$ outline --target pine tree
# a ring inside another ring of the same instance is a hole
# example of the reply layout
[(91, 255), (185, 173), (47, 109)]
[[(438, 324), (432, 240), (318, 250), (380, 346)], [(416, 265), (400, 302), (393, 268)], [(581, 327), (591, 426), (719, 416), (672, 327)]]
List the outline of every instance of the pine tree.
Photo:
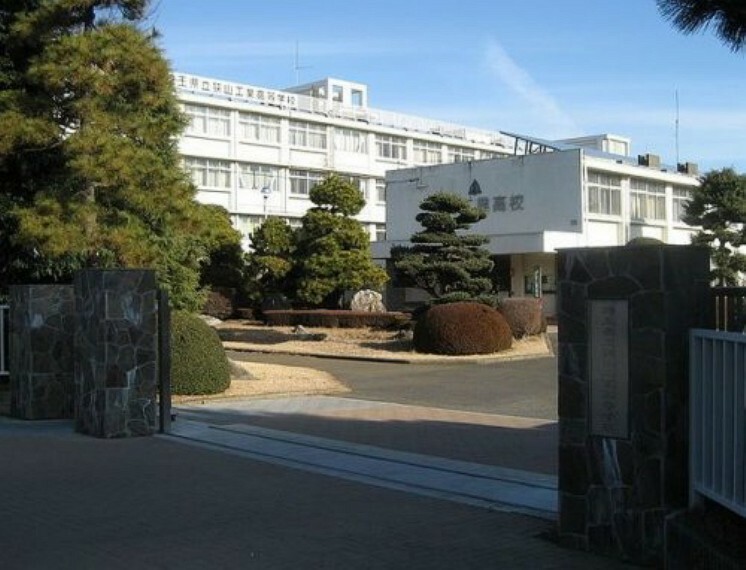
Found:
[(0, 289), (12, 281), (55, 281), (68, 279), (73, 269), (87, 266), (110, 267), (153, 267), (176, 307), (193, 309), (199, 307), (199, 268), (209, 255), (210, 225), (217, 218), (194, 201), (195, 190), (181, 166), (176, 141), (186, 122), (179, 110), (167, 64), (150, 33), (141, 30), (149, 0), (9, 0), (0, 12), (0, 198), (1, 204), (0, 250), (7, 257), (0, 260)]
[(484, 235), (463, 233), (475, 223), (487, 217), (485, 212), (469, 203), (467, 199), (452, 193), (441, 192), (429, 196), (420, 205), (421, 212), (415, 218), (425, 228), (411, 237), (412, 246), (398, 246), (391, 249), (392, 260), (404, 283), (423, 289), (433, 297), (435, 303), (474, 300), (494, 305), (497, 301), (491, 276), (493, 265), (489, 251), (481, 246), (490, 241)]
[(368, 235), (358, 221), (352, 217), (360, 212), (366, 203), (356, 187), (336, 175), (332, 175), (310, 190), (309, 198), (316, 205), (309, 209), (302, 219), (302, 226), (297, 232), (294, 273), (296, 298), (301, 302), (311, 305), (333, 307), (338, 306), (344, 292), (365, 287), (379, 288), (389, 279), (384, 269), (375, 265), (370, 256)]
[(290, 274), (294, 263), (293, 259), (295, 250), (293, 229), (281, 218), (269, 217), (251, 235), (252, 250), (248, 255), (247, 271), (250, 293), (257, 303), (268, 294), (280, 294), (289, 298), (293, 295), (290, 286)]
[(746, 272), (746, 255), (738, 251), (738, 247), (746, 245), (746, 175), (738, 174), (731, 168), (708, 172), (702, 179), (701, 185), (695, 189), (692, 200), (687, 204), (683, 219), (687, 224), (703, 228), (691, 239), (694, 244), (705, 245), (710, 247), (713, 265), (712, 278), (720, 285), (737, 285), (740, 273)]
[(716, 34), (733, 52), (742, 51), (746, 45), (746, 11), (743, 0), (657, 0), (657, 4), (664, 17), (673, 22), (675, 26), (685, 34), (689, 34), (713, 26)]

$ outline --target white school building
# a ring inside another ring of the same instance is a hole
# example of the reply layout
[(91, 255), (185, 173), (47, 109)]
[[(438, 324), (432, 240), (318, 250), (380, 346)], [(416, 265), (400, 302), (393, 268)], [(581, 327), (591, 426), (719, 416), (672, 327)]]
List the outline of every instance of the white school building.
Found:
[[(429, 193), (443, 190), (464, 194), (489, 212), (487, 219), (474, 226), (473, 231), (490, 236), (489, 250), (495, 254), (504, 294), (544, 296), (547, 313), (554, 312), (554, 251), (562, 247), (624, 244), (636, 235), (654, 237), (669, 243), (688, 243), (691, 229), (681, 222), (682, 206), (698, 183), (695, 165), (688, 163), (667, 168), (655, 155), (631, 156), (631, 142), (627, 138), (607, 134), (551, 142), (499, 131), (490, 131), (369, 107), (369, 90), (365, 84), (330, 78), (283, 90), (267, 88), (176, 72), (173, 77), (177, 95), (190, 122), (178, 145), (186, 166), (198, 189), (197, 200), (226, 207), (247, 248), (250, 234), (268, 216), (282, 217), (295, 227), (311, 204), (308, 196), (311, 188), (332, 172), (348, 177), (363, 193), (367, 205), (357, 217), (370, 234), (374, 258), (385, 264), (392, 244), (404, 243), (420, 228), (415, 219), (421, 200)], [(389, 292), (390, 300), (405, 305), (422, 297), (414, 291)]]
[[(387, 172), (387, 242), (373, 244), (374, 257), (388, 260), (391, 245), (407, 244), (411, 235), (423, 228), (415, 220), (421, 202), (428, 194), (444, 191), (460, 194), (488, 212), (487, 218), (473, 225), (470, 231), (488, 236), (490, 240), (486, 247), (495, 255), (502, 295), (543, 296), (545, 313), (554, 315), (556, 287), (555, 252), (559, 248), (623, 245), (635, 237), (648, 237), (674, 244), (688, 244), (694, 230), (682, 222), (683, 206), (697, 185), (696, 166), (690, 163), (671, 168), (661, 164), (655, 155), (632, 157), (625, 154), (613, 154), (603, 150), (611, 147), (618, 151), (629, 149), (629, 141), (620, 137), (603, 135), (562, 142), (541, 141), (547, 151), (536, 154), (463, 163), (403, 169)], [(415, 290), (400, 290), (396, 296), (389, 290), (389, 298), (404, 306), (421, 298)]]
[(357, 217), (369, 232), (372, 242), (385, 239), (386, 207), (385, 173), (390, 170), (414, 166), (483, 159), (525, 152), (522, 142), (508, 135), (368, 107), (368, 87), (363, 84), (330, 78), (285, 90), (278, 90), (179, 73), (174, 73), (173, 78), (179, 100), (190, 122), (179, 143), (179, 149), (198, 189), (197, 199), (205, 203), (221, 205), (229, 211), (234, 225), (244, 236), (247, 247), (249, 234), (268, 216), (282, 217), (295, 226), (310, 206), (309, 189), (332, 172), (348, 177), (364, 194), (366, 206)]

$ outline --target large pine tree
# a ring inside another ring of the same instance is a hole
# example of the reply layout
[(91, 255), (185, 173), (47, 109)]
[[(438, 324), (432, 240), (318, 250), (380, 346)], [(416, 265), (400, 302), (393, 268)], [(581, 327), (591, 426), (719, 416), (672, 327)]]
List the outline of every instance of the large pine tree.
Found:
[(702, 228), (692, 237), (692, 242), (699, 245), (705, 245), (710, 248), (713, 263), (712, 278), (718, 285), (737, 285), (746, 269), (746, 256), (738, 250), (746, 244), (746, 175), (738, 174), (731, 168), (708, 172), (702, 179), (701, 185), (694, 190), (693, 198), (686, 206), (684, 221), (688, 224)]
[(175, 306), (195, 309), (199, 302), (199, 266), (207, 257), (215, 216), (194, 201), (195, 190), (181, 166), (176, 142), (185, 124), (174, 91), (168, 66), (151, 33), (143, 29), (149, 0), (5, 0), (0, 15), (0, 223), (0, 290), (10, 282), (64, 280), (79, 266), (156, 268), (161, 283), (170, 290)]
[(293, 270), (296, 299), (307, 305), (334, 307), (338, 306), (344, 292), (365, 287), (380, 288), (388, 279), (385, 269), (375, 265), (371, 259), (368, 235), (357, 220), (353, 218), (365, 206), (365, 201), (359, 190), (349, 182), (333, 174), (310, 190), (309, 198), (314, 204), (303, 217), (302, 224), (295, 236), (295, 266)]
[(486, 236), (473, 233), (465, 233), (472, 225), (486, 217), (485, 212), (469, 203), (467, 199), (452, 193), (440, 192), (428, 196), (420, 205), (421, 212), (415, 218), (424, 228), (411, 237), (412, 246), (400, 246), (392, 248), (392, 259), (402, 282), (422, 289), (431, 295), (436, 303), (472, 300), (494, 305), (497, 301), (491, 276), (493, 265), (489, 251), (483, 247), (489, 240)]

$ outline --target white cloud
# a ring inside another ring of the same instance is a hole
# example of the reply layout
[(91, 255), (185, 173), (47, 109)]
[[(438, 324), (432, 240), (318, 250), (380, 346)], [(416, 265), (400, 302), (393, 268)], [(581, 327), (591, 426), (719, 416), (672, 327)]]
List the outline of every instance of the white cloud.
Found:
[(557, 101), (544, 89), (540, 86), (532, 76), (513, 59), (499, 43), (493, 40), (489, 43), (486, 54), (487, 67), (500, 81), (521, 98), (526, 105), (526, 114), (531, 116), (531, 124), (543, 124), (546, 136), (559, 137), (565, 137), (580, 133), (581, 131), (574, 119), (567, 113), (563, 111)]

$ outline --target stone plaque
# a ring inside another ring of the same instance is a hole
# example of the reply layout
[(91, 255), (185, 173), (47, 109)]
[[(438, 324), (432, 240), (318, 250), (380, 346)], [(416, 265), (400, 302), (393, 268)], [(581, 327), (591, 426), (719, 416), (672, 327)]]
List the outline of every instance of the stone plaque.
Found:
[(629, 349), (628, 332), (628, 300), (588, 300), (589, 310), (590, 426), (591, 435), (625, 439), (629, 437), (629, 381), (628, 358)]

